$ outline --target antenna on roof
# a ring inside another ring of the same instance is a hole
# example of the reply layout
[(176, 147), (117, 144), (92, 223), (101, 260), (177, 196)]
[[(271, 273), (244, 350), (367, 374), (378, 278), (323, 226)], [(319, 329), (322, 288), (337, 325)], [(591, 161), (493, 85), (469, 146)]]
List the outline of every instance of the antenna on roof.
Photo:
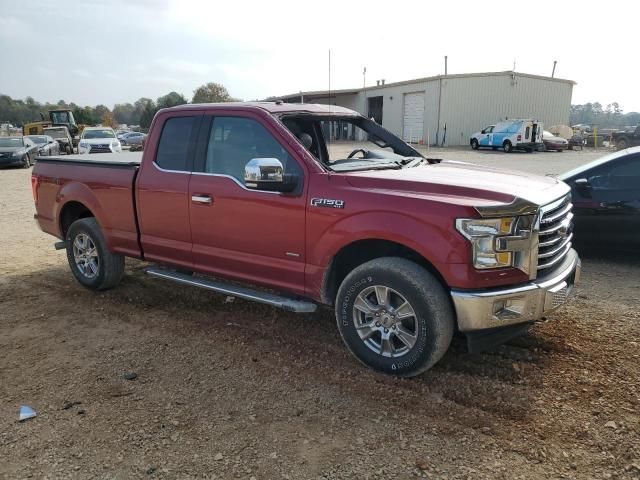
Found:
[(553, 64), (552, 75), (551, 73), (551, 78), (554, 78), (555, 74), (555, 73), (557, 62), (558, 61), (554, 60)]

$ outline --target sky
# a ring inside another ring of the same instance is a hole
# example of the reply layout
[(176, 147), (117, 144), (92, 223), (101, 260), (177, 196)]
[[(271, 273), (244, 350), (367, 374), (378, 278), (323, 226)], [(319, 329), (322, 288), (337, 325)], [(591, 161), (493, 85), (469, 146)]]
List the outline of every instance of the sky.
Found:
[(367, 86), (383, 78), (388, 83), (444, 73), (444, 55), (449, 57), (449, 74), (512, 70), (515, 59), (517, 72), (550, 76), (554, 60), (558, 60), (555, 76), (576, 81), (572, 103), (599, 102), (605, 105), (617, 100), (625, 112), (640, 111), (635, 54), (640, 3), (635, 0), (619, 0), (611, 12), (601, 3), (539, 0), (535, 2), (494, 1), (488, 2), (454, 0), (444, 1), (309, 1), (87, 0), (0, 0), (0, 93), (17, 98), (33, 97), (40, 102), (63, 100), (88, 105), (133, 102), (141, 97), (156, 98), (174, 90), (190, 99), (198, 86), (213, 80), (224, 85), (234, 97), (250, 100), (310, 90), (326, 90), (329, 86), (329, 49), (331, 53), (331, 89), (362, 87), (364, 66)]

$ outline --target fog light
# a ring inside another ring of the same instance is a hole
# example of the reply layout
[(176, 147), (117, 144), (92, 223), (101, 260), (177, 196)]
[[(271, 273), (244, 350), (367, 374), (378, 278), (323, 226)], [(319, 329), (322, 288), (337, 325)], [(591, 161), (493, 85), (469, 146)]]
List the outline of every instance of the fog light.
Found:
[(525, 309), (526, 300), (522, 297), (512, 297), (508, 299), (496, 300), (493, 304), (493, 316), (500, 320), (509, 320), (516, 319), (522, 316)]

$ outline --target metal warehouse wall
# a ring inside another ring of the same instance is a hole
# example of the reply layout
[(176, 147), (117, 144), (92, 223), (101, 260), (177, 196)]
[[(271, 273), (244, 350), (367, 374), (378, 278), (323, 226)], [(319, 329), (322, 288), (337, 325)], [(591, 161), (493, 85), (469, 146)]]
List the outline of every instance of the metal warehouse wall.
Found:
[(468, 145), (470, 135), (493, 123), (506, 118), (533, 118), (543, 121), (546, 127), (556, 124), (567, 124), (569, 120), (573, 84), (566, 81), (542, 79), (510, 74), (500, 75), (474, 76), (442, 79), (442, 96), (440, 122), (442, 136), (442, 127), (447, 124), (446, 145)]
[(421, 92), (425, 92), (425, 116), (423, 137), (426, 144), (428, 137), (432, 143), (434, 142), (437, 120), (437, 106), (438, 102), (437, 91), (438, 86), (437, 82), (427, 81), (411, 83), (399, 85), (395, 85), (375, 87), (367, 87), (366, 91), (362, 92), (358, 95), (358, 100), (356, 110), (367, 116), (368, 100), (365, 99), (365, 94), (367, 99), (371, 97), (383, 96), (383, 104), (382, 125), (387, 129), (402, 138), (403, 131), (404, 95), (408, 93)]

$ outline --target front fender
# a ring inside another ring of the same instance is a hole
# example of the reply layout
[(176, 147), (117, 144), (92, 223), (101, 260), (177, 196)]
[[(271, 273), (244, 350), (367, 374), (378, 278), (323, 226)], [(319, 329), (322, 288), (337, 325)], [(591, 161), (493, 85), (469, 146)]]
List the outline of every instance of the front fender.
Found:
[(341, 219), (322, 232), (310, 246), (309, 253), (310, 262), (326, 268), (332, 259), (342, 248), (357, 241), (374, 239), (385, 240), (401, 244), (417, 252), (434, 266), (446, 279), (446, 275), (441, 266), (452, 263), (463, 263), (467, 262), (468, 247), (464, 239), (454, 229), (450, 216), (435, 216), (427, 223), (409, 214), (385, 211), (371, 211), (364, 213), (355, 214)]

